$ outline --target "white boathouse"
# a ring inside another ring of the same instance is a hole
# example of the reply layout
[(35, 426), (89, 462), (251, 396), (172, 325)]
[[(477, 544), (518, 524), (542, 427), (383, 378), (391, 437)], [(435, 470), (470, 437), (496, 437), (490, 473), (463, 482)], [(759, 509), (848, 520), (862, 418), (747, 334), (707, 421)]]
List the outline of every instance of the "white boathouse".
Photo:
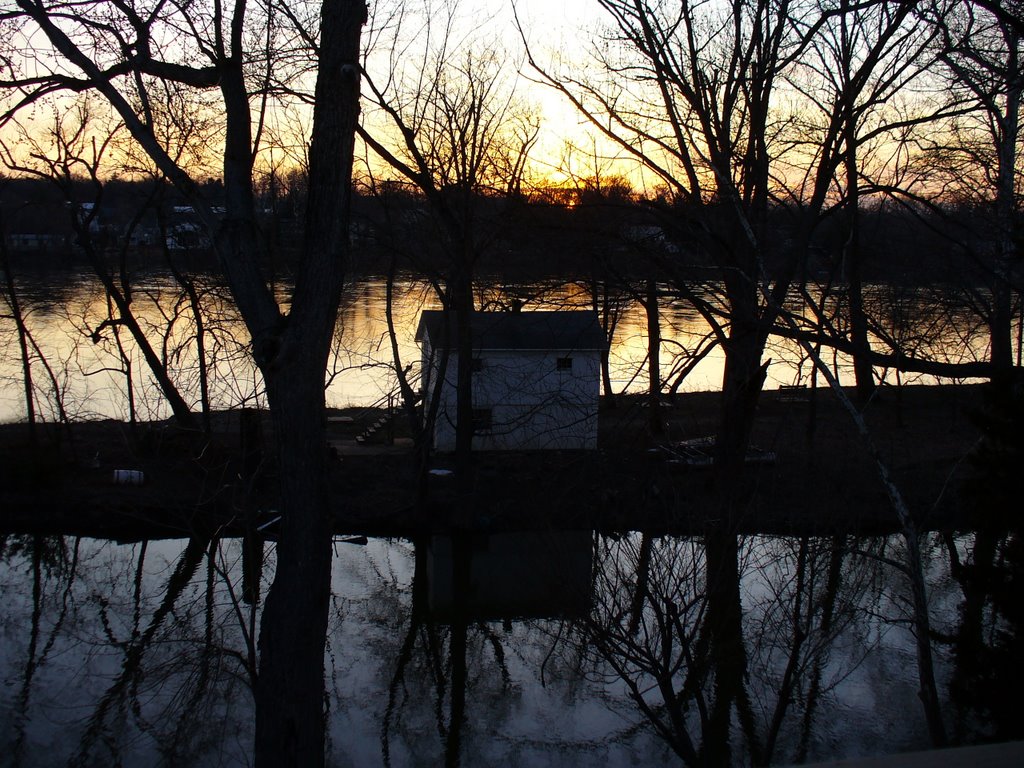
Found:
[[(474, 450), (596, 449), (601, 355), (606, 343), (595, 311), (538, 311), (534, 312), (477, 312), (472, 315)], [(424, 413), (429, 413), (434, 396), (440, 397), (433, 435), (434, 449), (441, 451), (454, 451), (456, 430), (457, 333), (452, 315), (438, 310), (423, 311), (415, 337), (421, 348)], [(446, 349), (448, 353), (443, 386), (436, 387)]]

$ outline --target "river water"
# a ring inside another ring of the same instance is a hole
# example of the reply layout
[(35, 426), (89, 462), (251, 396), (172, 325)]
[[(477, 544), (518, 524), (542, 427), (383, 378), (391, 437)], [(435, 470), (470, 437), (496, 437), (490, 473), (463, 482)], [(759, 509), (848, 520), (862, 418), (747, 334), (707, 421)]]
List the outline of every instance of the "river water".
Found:
[[(111, 308), (99, 281), (84, 272), (18, 274), (19, 292), (35, 347), (31, 352), (37, 410), (45, 419), (57, 419), (61, 408), (72, 418), (128, 418), (133, 409), (139, 419), (164, 418), (169, 412), (128, 332), (109, 321)], [(333, 407), (382, 405), (398, 391), (386, 319), (386, 283), (379, 277), (353, 282), (345, 292), (326, 386), (328, 404)], [(879, 287), (869, 290), (869, 304), (880, 332), (896, 338), (912, 353), (944, 360), (973, 360), (986, 356), (986, 338), (981, 322), (932, 291)], [(200, 393), (195, 320), (183, 293), (168, 273), (134, 274), (132, 308), (186, 400), (198, 408)], [(248, 335), (222, 291), (209, 281), (198, 278), (211, 397), (214, 409), (263, 404), (261, 380), (247, 353)], [(637, 299), (619, 292), (609, 303), (615, 321), (610, 353), (612, 387), (615, 392), (646, 390), (647, 325), (644, 310)], [(690, 304), (664, 290), (660, 300), (662, 379), (670, 384), (686, 361), (700, 353), (709, 338), (708, 326)], [(589, 284), (560, 280), (509, 286), (496, 280), (479, 290), (479, 305), (489, 309), (507, 307), (515, 299), (529, 309), (589, 308), (593, 305)], [(417, 376), (419, 352), (413, 337), (421, 310), (439, 306), (433, 290), (426, 281), (404, 279), (395, 285), (393, 313), (401, 364)], [(0, 422), (26, 418), (22, 366), (12, 319), (6, 312), (0, 320)], [(766, 387), (808, 382), (813, 367), (795, 344), (774, 338), (764, 353), (771, 361)], [(712, 391), (721, 387), (723, 359), (720, 347), (714, 347), (679, 385), (679, 391)], [(826, 352), (826, 358), (843, 382), (852, 381), (849, 359)], [(877, 371), (892, 383), (899, 378), (894, 372)], [(923, 376), (903, 376), (900, 381), (931, 381)], [(288, 288), (278, 290), (286, 304)]]
[[(882, 559), (902, 556), (898, 541), (743, 537), (733, 554), (739, 582), (737, 622), (714, 626), (725, 593), (711, 589), (705, 572), (711, 544), (698, 539), (582, 534), (510, 534), (482, 539), (336, 543), (325, 667), (329, 765), (613, 766), (681, 764), (680, 747), (727, 750), (734, 765), (750, 764), (752, 748), (779, 764), (926, 749), (927, 731), (916, 691), (914, 644), (907, 625), (908, 583)], [(238, 540), (133, 543), (28, 536), (0, 538), (0, 676), (0, 736), (9, 766), (108, 765), (237, 766), (251, 763), (253, 646), (261, 598), (242, 583), (243, 547)], [(934, 630), (957, 641), (977, 631), (983, 653), (1005, 619), (994, 609), (970, 627), (967, 593), (951, 574), (948, 553), (937, 539), (924, 542)], [(937, 671), (946, 721), (954, 737), (969, 741), (991, 735), (1000, 715), (949, 693), (952, 685), (970, 679), (971, 666), (953, 642), (937, 645)], [(722, 741), (710, 722), (725, 687), (727, 660), (715, 655), (716, 642), (745, 664)], [(967, 557), (977, 545), (973, 536), (956, 540), (959, 556)], [(261, 583), (265, 591), (274, 568), (270, 544)]]
[[(733, 764), (802, 762), (922, 749), (930, 745), (917, 683), (907, 580), (891, 563), (904, 559), (899, 539), (750, 537), (736, 539), (607, 535), (581, 532), (336, 542), (325, 666), (329, 765), (676, 765), (706, 754)], [(5, 765), (248, 765), (252, 762), (254, 681), (260, 609), (275, 567), (272, 542), (260, 560), (238, 540), (135, 542), (0, 534), (0, 735)], [(1012, 674), (1018, 629), (1006, 605), (968, 580), (961, 565), (977, 557), (1011, 580), (1023, 565), (1013, 536), (967, 535), (947, 540), (936, 534), (923, 540), (941, 707), (953, 741), (970, 742), (1015, 734), (1013, 704), (990, 694), (991, 682)], [(168, 415), (132, 341), (110, 319), (107, 297), (93, 279), (65, 274), (21, 280), (21, 295), (34, 345), (32, 366), (37, 410), (45, 418), (138, 417)], [(355, 282), (346, 292), (326, 387), (330, 406), (383, 403), (396, 390), (382, 279)], [(985, 357), (982, 325), (926, 292), (876, 288), (871, 297), (878, 328), (928, 357), (957, 360)], [(195, 318), (181, 292), (166, 274), (138, 278), (132, 306), (189, 402), (199, 400)], [(263, 397), (241, 325), (212, 282), (199, 284), (213, 407), (262, 404)], [(614, 390), (645, 389), (646, 314), (637, 300), (614, 296), (617, 322), (610, 351)], [(664, 379), (699, 349), (707, 329), (692, 307), (665, 292), (660, 303)], [(491, 285), (479, 298), (489, 308), (522, 300), (527, 310), (591, 306), (589, 288), (561, 280), (547, 284)], [(396, 284), (393, 316), (402, 365), (416, 373), (415, 327), (421, 310), (438, 305), (427, 283), (409, 279)], [(0, 319), (0, 420), (25, 418), (22, 372), (13, 323)], [(807, 382), (811, 366), (792, 345), (772, 342), (768, 387)], [(680, 384), (681, 391), (717, 389), (723, 360), (715, 349)], [(850, 381), (848, 360), (829, 358), (842, 380)]]

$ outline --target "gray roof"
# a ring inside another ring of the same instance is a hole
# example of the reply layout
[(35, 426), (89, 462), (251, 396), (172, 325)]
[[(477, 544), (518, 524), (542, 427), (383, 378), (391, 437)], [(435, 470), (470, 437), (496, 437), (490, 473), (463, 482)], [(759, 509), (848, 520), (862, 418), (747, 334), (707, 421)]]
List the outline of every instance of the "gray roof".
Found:
[[(474, 312), (471, 319), (474, 350), (535, 350), (590, 351), (606, 349), (607, 344), (595, 311), (562, 310), (556, 311), (494, 312)], [(448, 313), (440, 310), (424, 310), (421, 315), (415, 339), (421, 343), (426, 335), (434, 347), (452, 346), (456, 335), (453, 314), (450, 332), (446, 338), (444, 331)]]

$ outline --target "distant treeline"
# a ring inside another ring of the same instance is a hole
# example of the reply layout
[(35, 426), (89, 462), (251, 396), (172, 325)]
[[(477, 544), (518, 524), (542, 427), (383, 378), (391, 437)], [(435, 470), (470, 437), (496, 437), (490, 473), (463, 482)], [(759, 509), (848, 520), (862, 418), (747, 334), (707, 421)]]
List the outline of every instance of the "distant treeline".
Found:
[[(479, 269), (487, 273), (522, 278), (558, 275), (635, 278), (656, 276), (670, 262), (674, 275), (690, 269), (697, 280), (716, 264), (695, 245), (694, 223), (716, 217), (715, 203), (703, 203), (698, 217), (681, 205), (634, 193), (624, 182), (603, 193), (588, 189), (537, 189), (517, 195), (481, 196), (476, 206), (483, 234), (476, 246)], [(166, 254), (213, 258), (211, 236), (174, 188), (163, 182), (111, 180), (99, 185), (85, 180), (60, 188), (49, 181), (21, 178), (0, 179), (0, 223), (9, 253), (28, 264), (51, 267), (75, 258), (78, 249), (75, 217), (88, 217), (88, 229), (95, 245), (125, 250), (134, 261), (158, 266)], [(995, 214), (981, 207), (875, 204), (862, 208), (860, 248), (864, 278), (871, 282), (977, 284), (986, 281), (997, 246), (994, 226), (984, 226)], [(446, 258), (441, 229), (430, 206), (416, 190), (396, 183), (356, 191), (350, 234), (353, 245), (352, 271), (367, 274), (386, 271), (393, 262), (401, 269), (426, 274), (443, 272)], [(268, 256), (285, 269), (297, 258), (302, 237), (306, 184), (300, 173), (263, 183), (257, 208)], [(845, 234), (841, 222), (825, 219), (817, 228), (802, 271), (807, 280), (844, 282), (843, 250)], [(772, 241), (765, 250), (768, 275), (789, 262), (794, 238), (792, 210), (780, 206), (770, 211)], [(213, 180), (205, 182), (205, 193), (215, 206), (222, 197), (222, 184)]]

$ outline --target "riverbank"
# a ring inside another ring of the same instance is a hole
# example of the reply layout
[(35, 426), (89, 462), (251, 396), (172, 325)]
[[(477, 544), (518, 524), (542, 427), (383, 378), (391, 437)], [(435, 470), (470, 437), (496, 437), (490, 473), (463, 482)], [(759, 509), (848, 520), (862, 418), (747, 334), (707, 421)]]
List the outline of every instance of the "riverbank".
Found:
[[(719, 523), (711, 472), (681, 441), (697, 442), (714, 433), (719, 401), (718, 393), (688, 393), (667, 399), (661, 409), (665, 437), (655, 438), (648, 429), (649, 415), (641, 397), (620, 397), (601, 406), (598, 451), (478, 453), (472, 504), (456, 504), (452, 457), (436, 456), (425, 481), (425, 503), (417, 503), (417, 463), (402, 415), (397, 414), (370, 434), (369, 427), (388, 415), (380, 410), (354, 409), (330, 412), (329, 445), (333, 507), (338, 534), (410, 536), (461, 527), (484, 531), (557, 528), (696, 533)], [(243, 446), (240, 412), (215, 413), (211, 439), (181, 430), (166, 422), (133, 425), (112, 421), (38, 426), (34, 444), (25, 424), (0, 425), (0, 531), (11, 533), (59, 533), (129, 539), (220, 533), (233, 536), (274, 519), (275, 467), (268, 454), (273, 432), (266, 414), (251, 412)], [(819, 535), (895, 531), (895, 519), (875, 466), (851, 419), (829, 391), (800, 389), (764, 392), (751, 443), (762, 450), (733, 482), (740, 502), (734, 525), (738, 532)], [(975, 385), (885, 387), (863, 410), (875, 445), (923, 529), (961, 529), (975, 524), (969, 488), (982, 471), (970, 457), (981, 436), (974, 414), (983, 406), (982, 387)], [(142, 475), (115, 475), (118, 469)]]

